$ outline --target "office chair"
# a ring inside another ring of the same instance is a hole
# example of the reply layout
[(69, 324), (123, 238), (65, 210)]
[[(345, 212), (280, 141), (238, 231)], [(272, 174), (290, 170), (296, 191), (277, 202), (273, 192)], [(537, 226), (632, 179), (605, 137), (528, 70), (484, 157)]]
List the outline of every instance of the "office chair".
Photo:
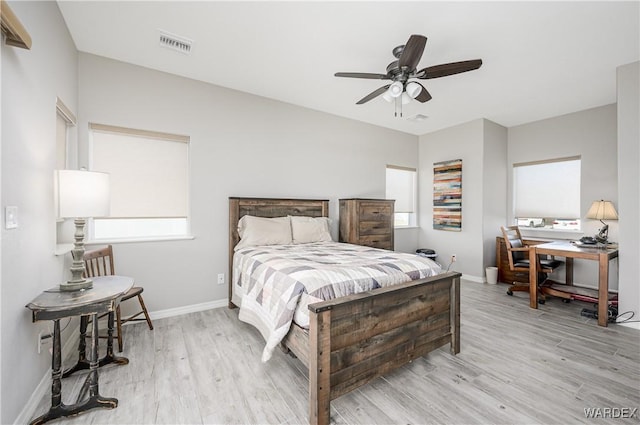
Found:
[[(146, 321), (150, 330), (153, 330), (153, 325), (150, 318), (142, 297), (143, 288), (134, 286), (123, 296), (116, 309), (116, 320), (118, 347), (119, 352), (123, 352), (122, 324), (131, 321)], [(107, 247), (91, 251), (85, 252), (84, 256), (85, 268), (85, 273), (87, 277), (92, 277), (110, 275), (115, 275), (113, 253), (112, 246), (108, 245)], [(125, 318), (121, 318), (121, 313), (120, 304), (134, 297), (137, 297), (141, 310)], [(144, 314), (144, 318), (137, 317)]]
[[(527, 283), (513, 282), (512, 286), (507, 290), (507, 294), (511, 296), (514, 291), (524, 291), (529, 292), (530, 288), (529, 281), (529, 270), (530, 266), (529, 253), (529, 246), (525, 245), (520, 232), (518, 226), (501, 227), (502, 232), (506, 246), (509, 265), (511, 271), (517, 273), (525, 274), (527, 278)], [(552, 293), (546, 291), (544, 284), (549, 274), (562, 265), (562, 261), (551, 259), (537, 257), (539, 272), (537, 278), (538, 292), (540, 296), (539, 303), (543, 305), (546, 299), (545, 293)], [(570, 300), (553, 290), (553, 295), (562, 297), (564, 302)]]

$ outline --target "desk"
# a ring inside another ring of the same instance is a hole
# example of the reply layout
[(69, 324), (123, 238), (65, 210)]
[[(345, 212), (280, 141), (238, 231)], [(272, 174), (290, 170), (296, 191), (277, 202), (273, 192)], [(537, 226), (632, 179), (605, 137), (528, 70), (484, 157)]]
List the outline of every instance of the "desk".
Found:
[(608, 323), (608, 290), (609, 262), (614, 258), (618, 257), (618, 249), (596, 248), (579, 247), (572, 244), (568, 241), (556, 241), (533, 246), (529, 251), (530, 261), (531, 266), (529, 271), (530, 293), (530, 307), (537, 310), (538, 289), (536, 284), (537, 280), (537, 266), (536, 255), (551, 255), (563, 257), (566, 259), (565, 265), (566, 269), (566, 285), (573, 285), (573, 259), (583, 259), (597, 261), (599, 265), (598, 288), (598, 325), (606, 327)]
[[(33, 322), (44, 320), (50, 320), (54, 321), (52, 368), (52, 404), (48, 412), (32, 421), (30, 425), (41, 424), (53, 419), (77, 414), (93, 408), (116, 408), (119, 401), (115, 398), (107, 398), (100, 396), (98, 385), (98, 315), (113, 312), (123, 295), (133, 286), (134, 280), (128, 277), (115, 276), (93, 277), (94, 285), (92, 289), (76, 291), (61, 291), (56, 287), (45, 291), (26, 306), (32, 311)], [(61, 361), (61, 350), (60, 319), (73, 316), (92, 317), (92, 327), (91, 356), (88, 363), (90, 371), (83, 388), (88, 388), (89, 392), (88, 400), (79, 401), (85, 391), (80, 392), (79, 400), (74, 404), (68, 405), (62, 404), (61, 391), (61, 380), (62, 376)], [(111, 331), (112, 337), (112, 323), (110, 323)]]

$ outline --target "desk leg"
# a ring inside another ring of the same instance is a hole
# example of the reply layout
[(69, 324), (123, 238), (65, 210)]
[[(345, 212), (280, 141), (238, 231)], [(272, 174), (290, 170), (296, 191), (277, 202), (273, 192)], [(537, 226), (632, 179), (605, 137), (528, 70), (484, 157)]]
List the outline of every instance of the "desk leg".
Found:
[(598, 296), (598, 326), (608, 327), (608, 286), (609, 264), (609, 257), (605, 254), (599, 254), (599, 273)]
[(571, 257), (565, 257), (565, 284), (571, 286), (573, 285), (573, 267), (574, 259)]
[(538, 297), (537, 274), (537, 255), (535, 247), (530, 247), (529, 250), (529, 279), (530, 307), (534, 309), (538, 309)]

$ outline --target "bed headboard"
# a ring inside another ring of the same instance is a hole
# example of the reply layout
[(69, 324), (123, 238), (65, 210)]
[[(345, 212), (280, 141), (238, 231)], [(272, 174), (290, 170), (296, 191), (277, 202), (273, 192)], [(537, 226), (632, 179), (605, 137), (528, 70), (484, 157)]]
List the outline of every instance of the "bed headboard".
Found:
[(294, 216), (328, 217), (329, 211), (329, 200), (297, 199), (255, 198), (229, 197), (229, 272), (228, 276), (229, 288), (229, 307), (234, 307), (231, 301), (232, 293), (232, 271), (234, 248), (240, 240), (237, 230), (238, 221), (245, 215), (251, 215), (261, 217), (280, 217), (289, 215)]

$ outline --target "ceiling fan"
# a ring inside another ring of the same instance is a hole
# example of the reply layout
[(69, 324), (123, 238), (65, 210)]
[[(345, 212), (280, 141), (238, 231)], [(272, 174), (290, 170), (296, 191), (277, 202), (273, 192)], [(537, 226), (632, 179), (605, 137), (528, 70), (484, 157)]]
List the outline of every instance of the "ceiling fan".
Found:
[(336, 77), (360, 78), (369, 79), (391, 80), (392, 83), (379, 88), (359, 100), (356, 104), (363, 104), (381, 95), (388, 101), (396, 100), (397, 104), (408, 103), (411, 98), (423, 103), (429, 101), (432, 97), (425, 87), (417, 81), (411, 81), (411, 79), (429, 79), (447, 76), (478, 69), (482, 64), (482, 60), (478, 59), (444, 64), (432, 66), (417, 70), (417, 66), (421, 58), (426, 44), (427, 38), (421, 35), (411, 35), (406, 44), (395, 47), (392, 51), (393, 55), (397, 60), (390, 63), (386, 69), (386, 74), (345, 72), (334, 73)]

